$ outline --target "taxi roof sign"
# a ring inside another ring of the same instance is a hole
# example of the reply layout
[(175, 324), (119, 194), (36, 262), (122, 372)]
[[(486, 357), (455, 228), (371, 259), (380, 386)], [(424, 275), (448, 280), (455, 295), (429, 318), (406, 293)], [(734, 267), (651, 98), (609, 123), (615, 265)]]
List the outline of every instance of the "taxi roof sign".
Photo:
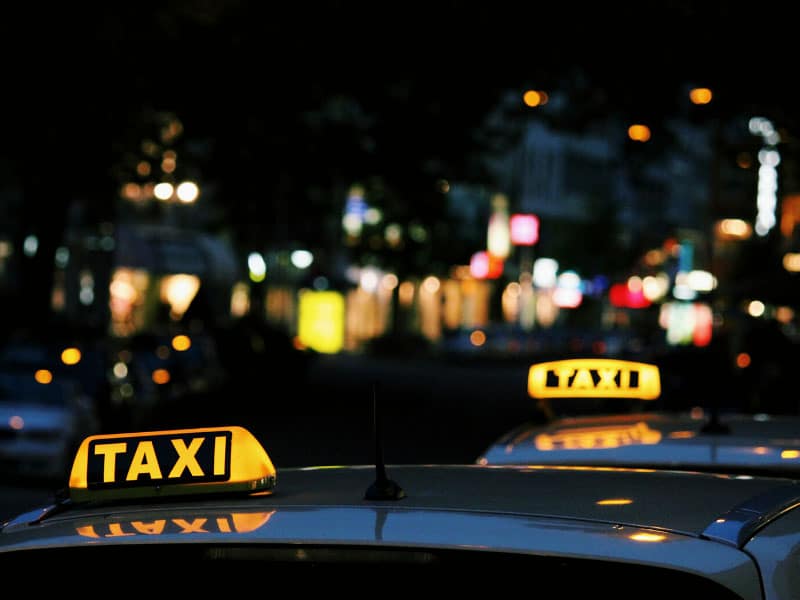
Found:
[(93, 435), (83, 440), (75, 456), (69, 480), (69, 490), (72, 501), (104, 500), (159, 497), (200, 493), (239, 492), (271, 492), (276, 482), (276, 471), (270, 457), (256, 438), (246, 428), (225, 427), (170, 430), (131, 433)]
[(568, 359), (535, 364), (530, 367), (528, 379), (528, 391), (531, 396), (537, 398), (634, 398), (644, 400), (652, 400), (658, 398), (661, 391), (659, 370), (656, 365), (626, 360), (594, 358), (585, 359)]

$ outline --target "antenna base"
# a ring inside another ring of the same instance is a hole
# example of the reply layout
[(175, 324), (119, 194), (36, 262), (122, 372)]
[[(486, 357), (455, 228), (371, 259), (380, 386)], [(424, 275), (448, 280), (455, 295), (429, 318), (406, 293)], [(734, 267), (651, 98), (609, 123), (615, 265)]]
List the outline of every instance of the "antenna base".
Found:
[(398, 500), (404, 498), (406, 495), (404, 491), (398, 484), (391, 480), (387, 479), (378, 479), (366, 490), (364, 498), (367, 500)]

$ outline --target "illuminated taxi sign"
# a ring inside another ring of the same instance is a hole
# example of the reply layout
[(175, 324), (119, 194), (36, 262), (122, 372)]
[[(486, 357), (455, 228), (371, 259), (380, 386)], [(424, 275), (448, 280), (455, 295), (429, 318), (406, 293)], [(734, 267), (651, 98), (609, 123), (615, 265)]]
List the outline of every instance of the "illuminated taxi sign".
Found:
[(645, 400), (657, 399), (660, 394), (660, 379), (658, 367), (654, 365), (631, 361), (611, 359), (589, 358), (591, 359), (571, 359), (534, 364), (529, 370), (528, 383), (528, 391), (531, 396), (537, 398), (635, 398)]
[(69, 481), (70, 495), (74, 501), (105, 499), (155, 497), (198, 493), (270, 491), (275, 484), (276, 472), (271, 460), (261, 445), (249, 431), (240, 427), (219, 427), (90, 436), (83, 441), (76, 454)]

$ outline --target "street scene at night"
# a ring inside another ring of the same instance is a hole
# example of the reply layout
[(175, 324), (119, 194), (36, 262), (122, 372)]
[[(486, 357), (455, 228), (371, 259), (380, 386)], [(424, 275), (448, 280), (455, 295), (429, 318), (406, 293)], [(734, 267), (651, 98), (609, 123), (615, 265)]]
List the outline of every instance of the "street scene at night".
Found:
[[(317, 500), (315, 468), (342, 496), (357, 468), (378, 476), (364, 498), (322, 501), (320, 511), (401, 501), (435, 524), (438, 511), (474, 511), (585, 523), (595, 554), (572, 532), (559, 537), (543, 524), (536, 540), (517, 534), (508, 543), (475, 522), (454, 538), (447, 518), (423, 535), (386, 533), (387, 546), (438, 553), (431, 561), (461, 565), (459, 547), (482, 546), (561, 559), (566, 580), (593, 581), (595, 559), (630, 564), (625, 579), (662, 566), (665, 589), (681, 589), (676, 573), (736, 598), (784, 598), (800, 582), (761, 556), (798, 557), (777, 539), (800, 540), (795, 484), (800, 473), (800, 403), (794, 370), (800, 362), (800, 107), (787, 30), (721, 3), (670, 2), (648, 9), (550, 7), (528, 16), (503, 3), (483, 13), (461, 1), (410, 7), (391, 24), (366, 5), (330, 2), (302, 9), (240, 3), (171, 2), (20, 17), (3, 25), (10, 54), (48, 48), (41, 62), (11, 66), (3, 99), (0, 192), (0, 555), (22, 561), (23, 548), (51, 549), (46, 536), (25, 542), (20, 514), (54, 505), (53, 525), (72, 533), (69, 508), (75, 504), (78, 538), (52, 546), (79, 549), (82, 536), (104, 537), (80, 497), (104, 507), (105, 494), (132, 514), (175, 494), (183, 511), (200, 511), (188, 498), (212, 491), (268, 493), (257, 534), (263, 547), (297, 543), (326, 565), (352, 566), (363, 559), (328, 554), (341, 545), (382, 548), (383, 535), (362, 535), (344, 516), (338, 535), (311, 521), (279, 535), (265, 525)], [(675, 522), (632, 510), (609, 517), (561, 504), (558, 488), (517, 487), (516, 474), (525, 470), (563, 486), (593, 506), (634, 504), (673, 484)], [(675, 548), (657, 559), (594, 527), (608, 524), (669, 540)], [(456, 489), (497, 490), (484, 504), (411, 489), (439, 479)], [(224, 478), (250, 471), (242, 455), (259, 456), (264, 447), (269, 468), (245, 484)], [(732, 533), (725, 524), (766, 503), (775, 501), (758, 521)], [(704, 551), (719, 569), (709, 573), (680, 557)], [(213, 518), (254, 510), (239, 497)], [(120, 542), (134, 560), (137, 543)]]

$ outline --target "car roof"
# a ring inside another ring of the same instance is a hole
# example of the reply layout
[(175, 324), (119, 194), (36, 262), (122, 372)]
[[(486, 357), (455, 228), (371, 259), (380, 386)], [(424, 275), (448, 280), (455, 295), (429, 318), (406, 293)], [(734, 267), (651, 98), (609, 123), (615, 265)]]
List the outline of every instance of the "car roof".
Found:
[[(325, 466), (276, 470), (269, 489), (251, 493), (192, 494), (161, 497), (156, 486), (151, 497), (67, 500), (23, 514), (0, 528), (0, 558), (21, 565), (51, 561), (55, 564), (98, 565), (140, 564), (146, 559), (150, 575), (161, 565), (174, 571), (174, 561), (223, 556), (264, 557), (289, 552), (292, 562), (327, 552), (346, 557), (350, 551), (399, 552), (387, 561), (440, 560), (444, 553), (495, 555), (538, 558), (538, 570), (550, 559), (613, 568), (628, 565), (622, 580), (644, 567), (698, 578), (693, 583), (713, 582), (746, 597), (757, 597), (759, 579), (753, 561), (742, 549), (757, 531), (800, 503), (800, 487), (791, 479), (645, 469), (532, 465), (381, 465)], [(376, 486), (401, 490), (391, 499), (367, 499)], [(458, 557), (452, 566), (468, 564)]]
[(545, 423), (526, 423), (504, 434), (488, 447), (476, 461), (481, 464), (554, 464), (632, 466), (657, 467), (690, 470), (695, 469), (744, 474), (762, 473), (779, 475), (800, 476), (800, 417), (795, 415), (775, 415), (730, 413), (711, 419), (700, 411), (693, 413), (675, 413), (662, 411), (559, 418)]
[[(780, 478), (731, 476), (656, 470), (558, 466), (399, 465), (391, 467), (391, 477), (405, 491), (405, 498), (391, 502), (364, 500), (364, 493), (375, 479), (374, 466), (293, 468), (281, 470), (274, 493), (259, 498), (188, 501), (87, 504), (73, 506), (69, 510), (45, 519), (36, 510), (9, 522), (3, 533), (16, 532), (32, 521), (38, 522), (44, 531), (52, 523), (75, 522), (104, 523), (114, 514), (185, 512), (187, 507), (226, 507), (232, 502), (239, 508), (259, 506), (266, 510), (296, 508), (384, 507), (388, 510), (444, 511), (469, 513), (502, 514), (620, 524), (658, 529), (698, 537), (723, 515), (754, 498), (783, 489), (791, 497), (800, 494), (793, 481)], [(679, 496), (664, 490), (681, 489)]]

